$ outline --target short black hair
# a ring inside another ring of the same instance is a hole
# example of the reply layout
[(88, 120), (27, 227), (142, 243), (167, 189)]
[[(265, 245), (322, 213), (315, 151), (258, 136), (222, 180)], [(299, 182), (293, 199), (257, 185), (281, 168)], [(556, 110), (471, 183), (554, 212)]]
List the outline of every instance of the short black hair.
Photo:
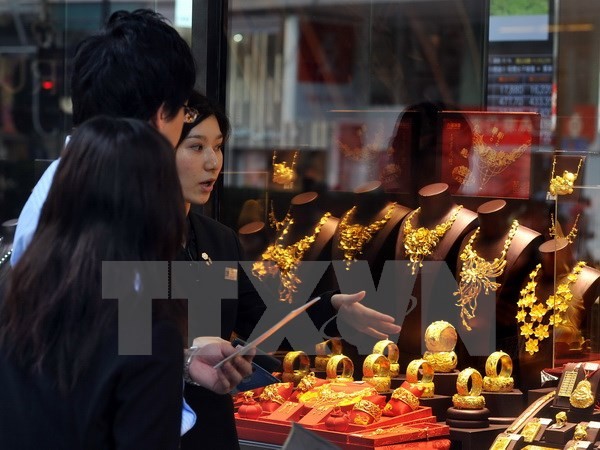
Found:
[(221, 106), (215, 101), (196, 90), (193, 90), (189, 96), (188, 105), (198, 111), (198, 117), (191, 123), (184, 123), (181, 136), (177, 146), (179, 146), (194, 127), (209, 117), (214, 116), (218, 123), (223, 138), (223, 142), (226, 142), (229, 137), (231, 127), (229, 119)]
[(192, 53), (187, 43), (163, 16), (151, 10), (141, 9), (132, 12), (118, 11), (112, 14), (105, 26), (98, 34), (88, 37), (79, 43), (72, 61), (71, 84), (71, 94), (73, 105), (73, 125), (77, 126), (86, 120), (101, 114), (116, 117), (128, 117), (148, 121), (155, 115), (160, 106), (164, 103), (168, 119), (174, 117), (188, 98), (195, 83), (196, 72)]

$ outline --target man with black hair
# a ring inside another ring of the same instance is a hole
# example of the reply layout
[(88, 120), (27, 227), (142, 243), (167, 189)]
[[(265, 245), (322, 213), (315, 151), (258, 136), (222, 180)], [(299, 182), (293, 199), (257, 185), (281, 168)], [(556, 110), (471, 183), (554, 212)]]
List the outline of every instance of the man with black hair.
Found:
[[(197, 113), (185, 105), (195, 83), (196, 71), (190, 48), (174, 28), (169, 25), (161, 15), (150, 10), (137, 10), (133, 12), (120, 11), (113, 13), (104, 28), (98, 33), (83, 40), (78, 46), (72, 62), (71, 91), (73, 106), (73, 121), (75, 128), (89, 119), (100, 115), (141, 119), (150, 123), (175, 146), (179, 140), (184, 122), (194, 120)], [(41, 210), (48, 194), (59, 160), (50, 165), (33, 190), (20, 215), (15, 235), (11, 265), (16, 264), (31, 240), (36, 230)], [(196, 357), (191, 363), (195, 368), (194, 373), (209, 374), (214, 384), (216, 376), (221, 382), (216, 389), (223, 393), (228, 392), (249, 372), (219, 375), (213, 369)], [(230, 343), (215, 337), (206, 349), (226, 356), (232, 349)], [(184, 403), (181, 428), (182, 435), (192, 427), (196, 419), (194, 412)], [(207, 383), (205, 379), (195, 381)]]

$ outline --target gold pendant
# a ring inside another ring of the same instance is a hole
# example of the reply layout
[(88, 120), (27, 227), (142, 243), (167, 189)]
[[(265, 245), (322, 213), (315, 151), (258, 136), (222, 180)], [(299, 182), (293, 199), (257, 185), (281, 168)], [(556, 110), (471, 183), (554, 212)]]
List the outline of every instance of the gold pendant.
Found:
[(587, 379), (583, 379), (585, 380), (580, 381), (575, 389), (572, 393), (569, 400), (571, 405), (577, 408), (584, 409), (589, 407), (593, 405), (595, 401), (595, 398), (592, 392), (591, 383)]

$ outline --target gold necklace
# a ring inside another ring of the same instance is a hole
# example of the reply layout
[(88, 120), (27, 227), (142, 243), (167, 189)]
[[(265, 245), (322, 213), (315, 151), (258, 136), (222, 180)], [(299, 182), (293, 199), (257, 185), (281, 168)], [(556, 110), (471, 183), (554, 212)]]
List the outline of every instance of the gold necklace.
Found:
[(504, 244), (502, 251), (499, 257), (490, 262), (479, 256), (473, 246), (473, 244), (480, 230), (479, 226), (469, 240), (460, 255), (460, 259), (463, 263), (460, 273), (460, 279), (458, 291), (454, 292), (454, 296), (461, 296), (456, 304), (461, 308), (460, 316), (463, 324), (468, 331), (472, 329), (466, 321), (475, 318), (475, 313), (477, 306), (477, 299), (482, 289), (488, 294), (497, 290), (501, 284), (491, 280), (497, 278), (502, 275), (506, 265), (506, 255), (519, 226), (518, 220), (514, 220)]
[[(281, 301), (292, 302), (293, 296), (297, 289), (297, 285), (302, 282), (296, 274), (299, 264), (303, 258), (305, 253), (315, 241), (323, 226), (328, 220), (332, 213), (326, 212), (315, 227), (313, 234), (304, 237), (295, 243), (285, 246), (277, 242), (269, 246), (262, 255), (262, 261), (258, 261), (253, 264), (252, 274), (261, 280), (267, 275), (274, 276), (279, 272), (281, 279), (281, 285), (279, 292)], [(291, 218), (288, 224), (277, 241), (281, 241), (289, 231), (290, 226), (295, 222)], [(276, 265), (267, 265), (264, 261), (273, 261)]]
[(395, 202), (391, 204), (383, 218), (368, 225), (356, 224), (348, 224), (350, 218), (356, 210), (356, 206), (354, 206), (344, 214), (339, 224), (340, 234), (339, 248), (344, 251), (344, 258), (346, 261), (347, 271), (351, 262), (356, 261), (356, 256), (363, 254), (363, 248), (373, 237), (377, 233), (385, 226), (391, 217), (397, 204)]
[(414, 215), (420, 212), (420, 207), (409, 214), (404, 224), (403, 231), (404, 235), (403, 242), (406, 254), (410, 260), (409, 266), (411, 266), (413, 275), (417, 272), (417, 267), (423, 267), (422, 261), (425, 257), (431, 255), (441, 239), (452, 226), (456, 219), (463, 205), (458, 205), (449, 219), (440, 224), (436, 225), (434, 229), (429, 229), (425, 227), (414, 228), (412, 224), (412, 219)]
[(291, 219), (291, 212), (289, 208), (284, 218), (280, 221), (277, 220), (274, 210), (273, 201), (271, 201), (270, 209), (268, 217), (270, 226), (278, 232), (288, 224)]
[[(554, 294), (549, 296), (545, 302), (538, 302), (535, 294), (537, 283), (536, 278), (541, 267), (539, 263), (529, 275), (530, 280), (525, 287), (520, 293), (520, 298), (517, 303), (519, 309), (516, 316), (517, 321), (520, 325), (520, 334), (525, 337), (526, 345), (526, 351), (532, 355), (539, 350), (538, 343), (549, 337), (549, 325), (558, 326), (567, 322), (565, 313), (573, 299), (573, 295), (570, 289), (571, 285), (575, 283), (586, 264), (585, 262), (579, 261), (573, 268), (566, 278), (566, 281), (558, 285)], [(547, 313), (552, 313), (549, 318), (549, 324), (542, 323)], [(533, 334), (535, 338), (531, 337)]]
[(291, 165), (288, 167), (287, 161), (283, 161), (279, 163), (276, 163), (276, 152), (274, 150), (272, 160), (273, 174), (272, 179), (274, 183), (278, 184), (283, 185), (284, 189), (288, 189), (291, 188), (293, 183), (296, 179), (296, 174), (294, 170), (299, 151), (294, 152)]

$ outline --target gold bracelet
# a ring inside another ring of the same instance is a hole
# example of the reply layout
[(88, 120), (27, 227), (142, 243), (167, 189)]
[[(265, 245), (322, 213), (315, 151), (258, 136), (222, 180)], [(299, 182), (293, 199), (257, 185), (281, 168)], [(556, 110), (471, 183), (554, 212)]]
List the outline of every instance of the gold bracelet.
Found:
[[(512, 373), (513, 367), (513, 363), (511, 357), (506, 353), (502, 351), (496, 351), (491, 354), (487, 359), (485, 367), (485, 372), (488, 377), (510, 377)], [(497, 372), (497, 368), (498, 362), (501, 362), (501, 368), (500, 373)]]
[(373, 386), (379, 392), (389, 391), (391, 386), (390, 369), (390, 363), (387, 357), (382, 354), (378, 354), (374, 353), (366, 357), (363, 366), (363, 380)]
[(297, 385), (297, 389), (301, 392), (306, 392), (310, 390), (316, 386), (317, 380), (317, 379), (314, 372), (310, 372), (309, 374), (303, 377)]
[(390, 377), (397, 377), (399, 374), (399, 366), (398, 362), (399, 356), (399, 350), (397, 345), (393, 341), (389, 340), (383, 340), (378, 342), (377, 342), (373, 348), (373, 354), (377, 353), (385, 355), (385, 351), (387, 348), (387, 357), (389, 361), (390, 365)]
[[(307, 354), (302, 351), (291, 351), (286, 354), (283, 361), (283, 368), (282, 381), (287, 382), (293, 382), (295, 386), (299, 384), (302, 379), (310, 373), (310, 360)], [(297, 360), (298, 362), (298, 368), (294, 370), (294, 365)]]
[(426, 351), (423, 356), (423, 360), (424, 359), (431, 364), (435, 372), (440, 372), (445, 373), (450, 372), (456, 368), (457, 364), (457, 357), (455, 351), (447, 352), (432, 352)]
[(382, 411), (380, 407), (376, 404), (368, 400), (362, 399), (353, 406), (353, 410), (361, 411), (373, 418), (373, 422), (379, 421), (382, 415)]
[[(473, 368), (469, 368), (462, 370), (459, 374), (456, 382), (457, 392), (460, 396), (468, 396), (475, 397), (480, 396), (482, 389), (482, 378), (480, 372)], [(469, 391), (468, 386), (469, 380), (471, 380), (471, 388)]]
[(279, 404), (283, 404), (286, 400), (280, 395), (278, 391), (278, 387), (284, 383), (276, 383), (271, 385), (266, 386), (260, 395), (258, 400), (265, 401), (271, 401)]
[(485, 398), (480, 395), (467, 395), (453, 394), (452, 400), (454, 407), (458, 409), (467, 409), (471, 410), (478, 409), (483, 409), (485, 406)]
[(491, 377), (485, 376), (483, 379), (483, 390), (489, 392), (509, 392), (513, 390), (514, 386), (514, 379), (511, 377), (503, 377), (499, 376), (495, 377)]
[[(315, 345), (315, 370), (320, 371), (326, 371), (326, 367), (329, 360), (333, 355), (338, 355), (342, 353), (342, 346), (340, 338), (333, 338)], [(331, 347), (331, 351), (329, 350)]]
[(447, 321), (435, 321), (427, 327), (424, 338), (427, 349), (432, 352), (450, 352), (454, 350), (458, 338), (455, 327)]
[[(333, 355), (329, 360), (326, 367), (326, 375), (328, 380), (333, 381), (353, 381), (353, 377), (354, 367), (353, 363), (351, 359), (344, 355)], [(340, 363), (342, 363), (342, 374), (338, 375), (337, 371)]]
[(405, 388), (403, 387), (399, 387), (394, 390), (391, 397), (393, 399), (399, 400), (403, 402), (409, 406), (412, 410), (416, 410), (419, 406), (419, 398), (414, 394)]
[[(406, 376), (406, 381), (415, 387), (421, 390), (422, 392), (421, 398), (434, 398), (434, 391), (435, 387), (433, 382), (434, 372), (432, 365), (424, 359), (412, 360), (407, 367)], [(419, 380), (419, 371), (422, 370), (422, 378)]]

